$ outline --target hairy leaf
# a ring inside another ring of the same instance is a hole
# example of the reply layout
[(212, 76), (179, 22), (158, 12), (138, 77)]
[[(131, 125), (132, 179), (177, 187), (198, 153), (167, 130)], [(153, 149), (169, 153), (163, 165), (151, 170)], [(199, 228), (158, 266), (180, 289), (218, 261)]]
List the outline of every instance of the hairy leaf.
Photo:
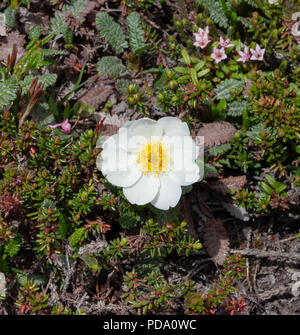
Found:
[(127, 18), (127, 23), (129, 34), (129, 41), (133, 54), (137, 55), (141, 53), (144, 49), (145, 47), (144, 38), (145, 40), (144, 32), (141, 21), (140, 16), (137, 12), (132, 12)]
[(206, 221), (204, 228), (204, 236), (203, 234), (204, 241), (204, 245), (206, 248), (209, 255), (217, 264), (222, 265), (226, 258), (228, 254), (229, 248), (229, 241), (226, 230), (223, 225), (221, 220), (213, 218)]
[(98, 30), (100, 34), (111, 46), (117, 53), (122, 53), (128, 46), (125, 36), (122, 30), (120, 25), (114, 21), (110, 15), (104, 12), (100, 12), (97, 17), (96, 20), (96, 25)]
[(216, 0), (203, 0), (199, 1), (199, 0), (197, 1), (199, 2), (209, 11), (210, 17), (213, 21), (221, 27), (224, 28), (228, 28), (229, 25), (228, 20), (221, 4)]
[(100, 75), (108, 75), (115, 78), (119, 77), (126, 71), (126, 67), (124, 66), (119, 58), (115, 56), (106, 56), (101, 58), (97, 64), (97, 68), (99, 76)]
[(3, 82), (0, 82), (0, 109), (2, 109), (4, 105), (5, 106), (9, 105), (10, 103), (16, 99), (18, 90), (19, 90), (19, 86), (17, 85), (17, 81), (15, 77), (16, 76), (13, 76)]
[(242, 116), (242, 115), (244, 111), (248, 106), (248, 103), (245, 101), (234, 101), (228, 105), (228, 110), (227, 114), (235, 117), (238, 116)]
[(240, 79), (240, 80), (230, 78), (232, 79), (226, 79), (217, 85), (214, 91), (218, 100), (225, 99), (229, 99), (234, 91), (235, 92), (238, 90), (242, 89), (244, 84), (245, 84), (244, 80)]
[(221, 122), (216, 122), (204, 124), (199, 130), (197, 135), (200, 136), (204, 136), (204, 143), (205, 147), (211, 147), (225, 143), (230, 141), (234, 135), (236, 131), (236, 129), (231, 123), (224, 121), (219, 121)]
[(44, 84), (44, 89), (45, 89), (55, 84), (55, 83), (57, 79), (57, 74), (53, 73), (49, 73), (51, 74), (38, 75), (40, 76), (29, 75), (25, 76), (25, 78), (21, 81), (22, 93), (22, 94), (26, 94), (33, 80), (37, 77), (38, 77), (38, 82)]
[(91, 106), (92, 106), (96, 109), (102, 104), (106, 102), (108, 98), (112, 93), (112, 89), (101, 86), (96, 86), (90, 90), (82, 96), (79, 100), (80, 101), (86, 105)]

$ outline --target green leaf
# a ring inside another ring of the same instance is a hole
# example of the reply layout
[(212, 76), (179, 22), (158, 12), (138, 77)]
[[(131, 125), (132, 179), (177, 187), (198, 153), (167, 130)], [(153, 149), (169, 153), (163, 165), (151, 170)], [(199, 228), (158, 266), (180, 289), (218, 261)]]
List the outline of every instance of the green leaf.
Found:
[(269, 195), (273, 194), (272, 193), (272, 188), (265, 183), (266, 182), (260, 182), (260, 186), (265, 193)]
[(242, 88), (244, 84), (244, 80), (230, 79), (226, 79), (216, 86), (214, 93), (216, 94), (216, 98), (220, 100), (223, 99), (229, 99), (231, 96), (233, 91), (237, 92), (236, 91), (241, 89)]
[(205, 62), (204, 61), (201, 61), (197, 62), (197, 63), (194, 67), (195, 71), (197, 72), (201, 70), (205, 64)]
[(17, 86), (17, 81), (15, 76), (11, 76), (11, 77), (3, 82), (0, 82), (0, 109), (4, 108), (3, 107), (3, 106), (7, 106), (16, 99), (18, 90), (19, 90), (19, 86)]
[(114, 78), (120, 77), (120, 76), (126, 72), (126, 67), (124, 66), (119, 58), (115, 56), (105, 56), (100, 59), (97, 64), (97, 70), (99, 75), (108, 75)]
[(227, 114), (231, 116), (237, 117), (238, 116), (242, 116), (244, 110), (248, 107), (248, 103), (245, 101), (234, 101), (228, 105), (228, 110)]
[(198, 86), (199, 83), (198, 80), (196, 71), (192, 68), (191, 67), (190, 72), (191, 78), (194, 85), (197, 86)]
[(127, 16), (127, 25), (129, 33), (129, 41), (133, 54), (138, 55), (142, 53), (142, 50), (143, 52), (145, 48), (145, 44), (144, 42), (145, 38), (141, 20), (140, 15), (136, 12), (132, 12), (131, 14)]
[(183, 58), (185, 64), (190, 65), (191, 63), (191, 59), (186, 50), (187, 49), (182, 49), (181, 52), (181, 54)]
[(80, 228), (76, 230), (75, 231), (69, 238), (69, 240), (71, 247), (73, 247), (77, 245), (80, 241), (85, 231), (85, 228), (83, 227), (81, 228)]
[(212, 177), (218, 177), (218, 172), (216, 168), (210, 164), (206, 163), (205, 162), (204, 169), (204, 179)]
[(198, 0), (197, 2), (202, 4), (208, 11), (210, 15), (209, 15), (212, 20), (221, 27), (224, 28), (228, 28), (229, 24), (229, 23), (223, 8), (219, 1), (215, 0)]
[(220, 100), (217, 106), (217, 112), (219, 113), (225, 110), (227, 106), (226, 100), (225, 99), (221, 99), (223, 100)]
[(97, 258), (88, 254), (84, 254), (80, 256), (80, 257), (89, 268), (95, 273), (99, 272), (100, 269), (101, 271), (101, 266), (100, 268)]
[(210, 72), (210, 69), (208, 68), (206, 69), (205, 69), (197, 73), (197, 77), (200, 78), (204, 76)]
[(26, 94), (28, 91), (33, 80), (37, 77), (38, 77), (38, 82), (44, 84), (44, 89), (45, 89), (55, 84), (56, 81), (58, 76), (54, 73), (49, 73), (51, 74), (37, 75), (39, 76), (29, 75), (25, 76), (23, 80), (20, 82), (22, 89), (22, 94)]
[(127, 229), (128, 230), (134, 227), (138, 221), (136, 216), (135, 213), (130, 212), (126, 214), (122, 214), (119, 218), (119, 223), (123, 229)]
[(122, 30), (120, 25), (114, 21), (110, 15), (105, 12), (100, 12), (97, 16), (96, 21), (96, 25), (98, 30), (100, 34), (111, 46), (117, 53), (122, 53), (128, 46), (125, 36)]
[(183, 67), (177, 66), (179, 67), (175, 67), (174, 70), (178, 73), (184, 74), (188, 74), (189, 72), (188, 68), (184, 67)]
[(267, 174), (266, 173), (265, 178), (270, 186), (274, 189), (275, 189), (276, 185), (276, 180), (271, 176)]
[(9, 6), (9, 7), (6, 8), (3, 13), (5, 17), (5, 23), (11, 30), (14, 27), (15, 23), (16, 14), (16, 10)]
[(21, 247), (21, 235), (19, 234), (12, 240), (8, 240), (10, 241), (6, 243), (4, 248), (5, 252), (6, 253), (11, 257), (13, 257), (17, 255)]
[(226, 152), (230, 150), (231, 146), (231, 144), (230, 143), (226, 143), (224, 144), (210, 148), (209, 150), (209, 154), (212, 156), (222, 155)]
[(35, 41), (38, 40), (41, 35), (41, 26), (39, 25), (37, 25), (33, 27), (30, 31), (28, 35), (28, 37), (31, 41)]

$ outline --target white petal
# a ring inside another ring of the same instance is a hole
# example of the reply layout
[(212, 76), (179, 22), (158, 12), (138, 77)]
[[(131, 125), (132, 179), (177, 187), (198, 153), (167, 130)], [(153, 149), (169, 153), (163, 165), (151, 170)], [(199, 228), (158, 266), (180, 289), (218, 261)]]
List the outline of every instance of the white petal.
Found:
[(152, 141), (159, 141), (163, 133), (162, 127), (155, 121), (148, 118), (143, 118), (138, 120), (127, 123), (124, 127), (120, 128), (119, 132), (120, 140), (120, 146), (128, 151), (135, 152), (143, 145)]
[(134, 184), (138, 181), (141, 176), (142, 172), (138, 170), (133, 170), (131, 171), (120, 171), (111, 173), (106, 176), (107, 180), (112, 184), (121, 187), (128, 187)]
[(97, 167), (107, 179), (111, 184), (121, 187), (127, 187), (133, 185), (140, 178), (142, 173), (139, 168), (137, 164), (137, 156), (133, 154), (130, 154), (124, 150), (119, 148), (119, 150), (115, 151), (111, 151), (104, 149), (101, 154), (97, 158)]
[(175, 207), (179, 201), (182, 193), (181, 187), (177, 181), (170, 176), (169, 175), (165, 175), (161, 177), (160, 178), (160, 186), (159, 191), (157, 195), (153, 201), (150, 203), (154, 206), (159, 209), (163, 210), (167, 210), (171, 207)]
[(158, 120), (157, 123), (162, 126), (164, 130), (164, 134), (167, 135), (171, 136), (176, 135), (186, 136), (190, 135), (190, 132), (187, 123), (183, 122), (179, 119), (174, 117), (165, 117)]
[(157, 195), (160, 184), (159, 178), (155, 177), (151, 175), (142, 175), (142, 176), (135, 184), (130, 187), (124, 187), (123, 190), (124, 195), (128, 200), (131, 204), (144, 205), (152, 201), (155, 197)]
[(195, 163), (191, 165), (191, 166), (188, 170), (178, 171), (171, 171), (167, 174), (170, 176), (174, 179), (178, 181), (178, 183), (182, 186), (186, 186), (191, 185), (196, 182), (200, 180), (200, 170), (199, 166)]

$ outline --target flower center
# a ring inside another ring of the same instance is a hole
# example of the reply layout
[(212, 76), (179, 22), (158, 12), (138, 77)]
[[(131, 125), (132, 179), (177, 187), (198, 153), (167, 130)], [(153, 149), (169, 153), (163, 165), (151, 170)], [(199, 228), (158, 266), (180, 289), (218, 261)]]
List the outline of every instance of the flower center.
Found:
[(139, 151), (137, 161), (140, 165), (142, 170), (145, 175), (152, 174), (156, 177), (168, 171), (169, 170), (170, 156), (168, 151), (162, 143), (158, 142), (152, 142), (143, 146), (143, 148)]

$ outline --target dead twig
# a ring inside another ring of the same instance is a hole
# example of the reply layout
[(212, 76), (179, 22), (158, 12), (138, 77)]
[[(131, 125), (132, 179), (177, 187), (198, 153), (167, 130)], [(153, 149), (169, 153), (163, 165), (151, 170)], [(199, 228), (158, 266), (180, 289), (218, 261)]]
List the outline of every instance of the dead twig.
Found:
[(272, 257), (278, 258), (289, 259), (295, 261), (299, 261), (300, 259), (300, 254), (294, 253), (286, 253), (271, 251), (263, 251), (256, 249), (249, 249), (239, 250), (233, 249), (229, 251), (231, 252), (229, 253), (236, 254), (240, 254), (244, 256), (253, 256), (259, 258), (274, 258)]

